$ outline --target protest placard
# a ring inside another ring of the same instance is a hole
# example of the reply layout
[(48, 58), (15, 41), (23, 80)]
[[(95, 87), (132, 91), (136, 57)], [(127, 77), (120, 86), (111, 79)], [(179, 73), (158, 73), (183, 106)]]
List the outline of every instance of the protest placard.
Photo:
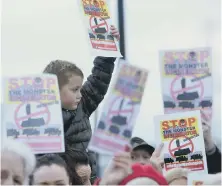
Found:
[(4, 106), (3, 115), (4, 113), (3, 123), (6, 128), (7, 137), (12, 138), (27, 143), (33, 150), (35, 154), (42, 153), (64, 152), (64, 142), (63, 123), (61, 109), (61, 104), (57, 78), (55, 75), (44, 74), (37, 76), (9, 77), (4, 79), (3, 90), (4, 90), (3, 95)]
[(81, 12), (86, 30), (87, 30), (87, 35), (91, 51), (94, 56), (116, 57), (123, 57), (121, 56), (119, 48), (118, 43), (115, 38), (111, 35), (110, 31), (110, 27), (112, 24), (111, 16), (108, 8), (108, 4), (107, 0), (78, 0), (79, 2), (79, 7), (81, 8)]
[(208, 171), (207, 167), (205, 149), (203, 135), (202, 126), (201, 122), (200, 111), (192, 111), (180, 113), (170, 114), (159, 116), (154, 116), (155, 131), (157, 144), (164, 143), (163, 155), (164, 159), (164, 165), (165, 163), (164, 170), (166, 171), (170, 169), (180, 167), (189, 169), (193, 171), (207, 172)]
[[(199, 48), (195, 49), (173, 51), (160, 51), (160, 68), (162, 83), (162, 94), (164, 106), (164, 114), (182, 112), (192, 110), (203, 110), (208, 121), (211, 121), (212, 115), (212, 94), (213, 96), (212, 87), (212, 78), (211, 55), (211, 49), (207, 48)], [(202, 114), (201, 117), (205, 117)]]
[(132, 131), (134, 127), (139, 111), (144, 90), (148, 74), (148, 71), (134, 66), (127, 63), (121, 63), (118, 71), (116, 75), (116, 80), (102, 110), (100, 118), (96, 128), (94, 132), (88, 148), (99, 153), (110, 154), (110, 155), (117, 151), (123, 150), (126, 144), (128, 144), (130, 139), (132, 135)]

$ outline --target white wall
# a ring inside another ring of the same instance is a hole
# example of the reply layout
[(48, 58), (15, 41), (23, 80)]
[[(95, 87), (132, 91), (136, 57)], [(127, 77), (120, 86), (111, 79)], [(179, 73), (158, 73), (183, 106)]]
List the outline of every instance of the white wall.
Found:
[[(219, 103), (221, 93), (219, 84), (220, 82), (220, 16), (220, 0), (160, 0), (125, 0), (127, 53), (129, 62), (141, 66), (150, 70), (150, 74), (141, 110), (135, 130), (134, 134), (142, 137), (151, 143), (154, 139), (153, 120), (153, 116), (157, 114), (162, 114), (162, 105), (158, 61), (158, 51), (164, 49), (179, 49), (196, 47), (211, 46), (213, 49), (214, 101), (213, 130), (215, 136), (220, 137), (220, 130), (217, 129), (221, 126), (220, 115), (221, 112)], [(59, 58), (73, 61), (82, 68), (86, 75), (89, 75), (92, 65), (92, 58), (89, 53), (82, 22), (79, 16), (79, 11), (75, 0), (2, 0), (2, 56), (1, 61), (3, 75), (18, 75), (26, 73), (37, 73), (42, 71), (44, 67), (49, 61)], [(110, 3), (113, 15), (116, 13), (116, 0), (111, 0)], [(116, 23), (116, 17), (115, 15), (114, 23)]]

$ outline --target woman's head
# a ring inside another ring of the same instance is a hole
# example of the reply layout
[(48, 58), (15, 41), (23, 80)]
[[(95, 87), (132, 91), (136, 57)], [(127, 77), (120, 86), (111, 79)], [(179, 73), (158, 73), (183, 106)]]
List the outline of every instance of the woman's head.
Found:
[(36, 170), (35, 168), (35, 170), (32, 177), (32, 184), (35, 185), (67, 185), (71, 184), (70, 173), (70, 172), (65, 162), (59, 155), (53, 154), (47, 154), (42, 156), (37, 160)]
[(32, 173), (34, 169), (36, 161), (35, 162), (35, 157), (30, 148), (24, 144), (17, 141), (7, 139), (3, 144), (1, 148), (1, 185), (24, 185), (28, 184), (29, 181), (29, 177)]
[(83, 73), (80, 68), (79, 68), (74, 64), (70, 62), (62, 60), (55, 60), (48, 64), (44, 71), (44, 73), (54, 74), (57, 76), (60, 90), (60, 94), (62, 105), (64, 109), (73, 110), (77, 109), (78, 104), (80, 101), (82, 96), (80, 91), (82, 86), (84, 75), (83, 77)]

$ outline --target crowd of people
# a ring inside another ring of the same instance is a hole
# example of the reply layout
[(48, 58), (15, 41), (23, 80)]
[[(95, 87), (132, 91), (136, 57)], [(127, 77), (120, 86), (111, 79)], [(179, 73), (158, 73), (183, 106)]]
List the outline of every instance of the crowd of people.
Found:
[[(8, 139), (4, 139), (1, 149), (1, 185), (102, 185), (187, 185), (187, 176), (189, 173), (188, 169), (178, 168), (172, 169), (163, 174), (162, 170), (164, 162), (160, 154), (164, 144), (161, 144), (155, 148), (147, 143), (142, 139), (138, 137), (133, 137), (124, 152), (117, 152), (113, 157), (103, 174), (102, 178), (97, 178), (97, 172), (96, 157), (95, 153), (87, 149), (92, 133), (89, 118), (102, 101), (108, 89), (111, 80), (116, 58), (110, 57), (96, 57), (94, 61), (94, 66), (92, 70), (92, 74), (88, 77), (86, 82), (83, 84), (84, 73), (74, 64), (70, 62), (61, 60), (52, 61), (45, 69), (44, 73), (55, 74), (58, 78), (62, 108), (64, 128), (65, 153), (43, 154), (35, 155), (28, 146), (16, 140)], [(208, 122), (203, 121), (203, 129), (208, 168), (209, 178), (207, 184), (220, 184), (221, 180), (221, 152), (214, 143)], [(118, 31), (113, 25), (110, 33), (118, 40), (120, 37)]]

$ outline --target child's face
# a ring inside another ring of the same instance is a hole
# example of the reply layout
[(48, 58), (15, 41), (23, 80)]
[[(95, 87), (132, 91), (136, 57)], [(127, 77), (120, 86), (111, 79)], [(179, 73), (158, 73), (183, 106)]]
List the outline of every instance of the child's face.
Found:
[(75, 110), (77, 107), (80, 101), (82, 96), (80, 91), (82, 86), (83, 80), (84, 79), (80, 76), (72, 75), (74, 76), (70, 77), (69, 82), (61, 88), (60, 93), (61, 100), (62, 104), (62, 107), (65, 109), (71, 110)]
[(151, 156), (146, 150), (142, 149), (138, 149), (131, 152), (131, 158), (134, 164), (135, 163), (139, 163), (145, 165), (150, 163), (150, 160)]

